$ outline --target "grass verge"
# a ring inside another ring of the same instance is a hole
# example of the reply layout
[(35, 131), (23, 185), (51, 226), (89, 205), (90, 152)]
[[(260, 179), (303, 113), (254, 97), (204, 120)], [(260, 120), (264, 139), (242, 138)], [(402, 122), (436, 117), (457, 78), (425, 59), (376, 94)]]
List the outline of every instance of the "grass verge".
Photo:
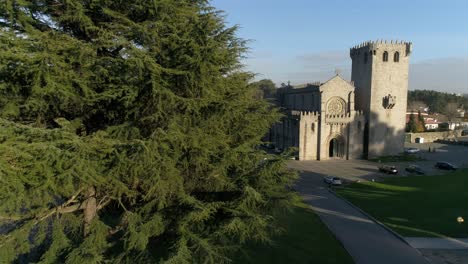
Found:
[[(444, 236), (464, 238), (468, 237), (468, 169), (463, 169), (438, 176), (415, 176), (391, 178), (379, 183), (375, 182), (366, 182), (354, 183), (344, 188), (335, 190), (336, 192), (398, 233), (403, 236), (443, 237)], [(460, 224), (456, 221), (460, 215), (467, 222)]]
[(284, 230), (283, 234), (274, 237), (272, 245), (259, 244), (249, 243), (244, 248), (244, 254), (237, 254), (234, 263), (254, 263), (258, 264), (267, 263), (295, 263), (299, 264), (303, 263), (326, 264), (340, 264), (355, 263), (341, 244), (321, 221), (317, 215), (310, 209), (304, 203), (295, 207), (293, 211), (282, 214), (279, 219)]

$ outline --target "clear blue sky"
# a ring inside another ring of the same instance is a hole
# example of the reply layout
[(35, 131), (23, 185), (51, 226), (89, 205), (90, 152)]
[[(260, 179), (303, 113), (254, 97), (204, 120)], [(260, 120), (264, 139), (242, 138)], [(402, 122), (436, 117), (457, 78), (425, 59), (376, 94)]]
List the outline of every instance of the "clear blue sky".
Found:
[(324, 81), (333, 75), (335, 68), (341, 69), (344, 77), (349, 79), (351, 61), (348, 56), (349, 48), (364, 41), (382, 39), (412, 41), (413, 45), (410, 70), (410, 89), (433, 89), (450, 92), (468, 92), (468, 1), (456, 0), (427, 0), (365, 1), (325, 0), (291, 0), (287, 1), (273, 0), (212, 0), (212, 5), (226, 12), (226, 20), (229, 25), (240, 25), (238, 36), (252, 41), (249, 45), (251, 49), (245, 62), (247, 69), (259, 74), (258, 78), (270, 78), (279, 83), (284, 82), (301, 83), (319, 80)]

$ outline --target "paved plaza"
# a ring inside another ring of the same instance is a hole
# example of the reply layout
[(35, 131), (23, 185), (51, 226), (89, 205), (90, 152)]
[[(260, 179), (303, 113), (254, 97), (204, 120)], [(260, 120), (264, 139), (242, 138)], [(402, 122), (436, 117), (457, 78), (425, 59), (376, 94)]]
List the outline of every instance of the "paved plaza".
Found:
[[(398, 176), (385, 174), (378, 171), (378, 163), (365, 160), (338, 160), (316, 161), (291, 161), (288, 166), (300, 171), (300, 179), (296, 185), (296, 189), (303, 197), (306, 203), (310, 205), (350, 254), (357, 264), (378, 263), (412, 263), (455, 264), (468, 263), (467, 241), (444, 239), (435, 240), (422, 238), (412, 238), (404, 240), (374, 221), (365, 214), (329, 191), (323, 181), (324, 176), (338, 176), (345, 181), (372, 180), (379, 181), (386, 177), (407, 176), (407, 172), (403, 169), (412, 163), (421, 166), (430, 176), (445, 173), (433, 167), (436, 161), (446, 161), (460, 167), (468, 167), (468, 147), (434, 143), (425, 144), (407, 144), (406, 147), (417, 147), (421, 149), (421, 153), (415, 154), (424, 159), (424, 161), (385, 163), (391, 165), (395, 165), (400, 171)], [(436, 149), (436, 152), (427, 152), (429, 148)]]
[[(339, 197), (329, 191), (322, 181), (322, 174), (316, 172), (317, 166), (313, 166), (308, 162), (293, 162), (289, 165), (295, 169), (301, 171), (301, 177), (296, 186), (296, 190), (302, 195), (305, 202), (308, 203), (330, 230), (342, 244), (357, 264), (393, 264), (397, 263), (416, 264), (427, 264), (429, 263), (421, 253), (377, 223)], [(334, 168), (334, 172), (346, 171), (347, 167)], [(362, 172), (369, 172), (362, 169), (356, 169), (355, 173)], [(331, 161), (326, 164), (335, 164), (335, 162)], [(325, 171), (325, 166), (320, 168)]]
[[(365, 160), (352, 160), (333, 159), (324, 161), (291, 161), (290, 166), (302, 168), (298, 170), (313, 172), (315, 175), (326, 176), (336, 176), (350, 181), (363, 180), (378, 180), (387, 177), (396, 177), (393, 175), (389, 175), (378, 171), (379, 163)], [(460, 167), (468, 167), (468, 147), (435, 143), (416, 144), (407, 144), (406, 147), (416, 147), (422, 149), (418, 154), (412, 154), (425, 159), (421, 161), (407, 162), (396, 162), (384, 163), (388, 165), (395, 165), (399, 171), (398, 175), (403, 176), (409, 175), (404, 169), (411, 164), (416, 164), (423, 168), (428, 175), (437, 175), (445, 172), (437, 169), (434, 166), (437, 161), (446, 161)], [(428, 152), (429, 148), (436, 149), (436, 152)]]

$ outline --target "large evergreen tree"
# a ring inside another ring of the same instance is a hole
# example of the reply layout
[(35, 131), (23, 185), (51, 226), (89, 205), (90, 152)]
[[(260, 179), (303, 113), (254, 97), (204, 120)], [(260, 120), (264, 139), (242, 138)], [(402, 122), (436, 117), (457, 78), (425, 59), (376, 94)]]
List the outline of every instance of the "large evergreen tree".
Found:
[(409, 117), (409, 120), (407, 124), (406, 125), (406, 132), (417, 133), (418, 131), (418, 122), (414, 114), (415, 113), (411, 113)]
[(271, 98), (276, 96), (276, 88), (277, 90), (275, 83), (270, 79), (262, 79), (262, 80), (251, 83), (252, 86), (256, 87), (256, 88), (259, 92), (259, 98)]
[(160, 261), (171, 263), (216, 263), (226, 261), (229, 253), (247, 240), (267, 240), (274, 227), (273, 209), (287, 206), (293, 194), (289, 190), (295, 175), (287, 170), (282, 159), (270, 157), (256, 148), (261, 138), (278, 116), (268, 103), (254, 99), (255, 89), (248, 85), (252, 76), (242, 71), (239, 60), (245, 50), (245, 42), (235, 36), (236, 28), (226, 27), (221, 13), (213, 9), (206, 0), (157, 0), (151, 1), (87, 0), (5, 0), (0, 5), (0, 222), (0, 259), (5, 262), (76, 263), (149, 263)]
[(417, 130), (417, 132), (425, 132), (425, 121), (423, 116), (420, 110), (419, 112), (418, 110)]
[(427, 105), (431, 113), (446, 113), (446, 108), (447, 104), (453, 103), (458, 106), (464, 106), (468, 106), (468, 97), (460, 96), (453, 94), (435, 91), (429, 90), (416, 90), (412, 91), (408, 91), (408, 106), (411, 106), (407, 109), (416, 111), (419, 109), (412, 109), (414, 105), (419, 105), (423, 104)]

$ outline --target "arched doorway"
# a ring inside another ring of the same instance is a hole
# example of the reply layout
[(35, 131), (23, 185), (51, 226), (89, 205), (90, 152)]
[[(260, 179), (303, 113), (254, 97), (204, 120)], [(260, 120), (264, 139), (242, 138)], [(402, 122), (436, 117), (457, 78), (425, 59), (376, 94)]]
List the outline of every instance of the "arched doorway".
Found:
[(344, 145), (342, 141), (336, 138), (332, 138), (329, 142), (329, 158), (342, 158), (343, 156)]

